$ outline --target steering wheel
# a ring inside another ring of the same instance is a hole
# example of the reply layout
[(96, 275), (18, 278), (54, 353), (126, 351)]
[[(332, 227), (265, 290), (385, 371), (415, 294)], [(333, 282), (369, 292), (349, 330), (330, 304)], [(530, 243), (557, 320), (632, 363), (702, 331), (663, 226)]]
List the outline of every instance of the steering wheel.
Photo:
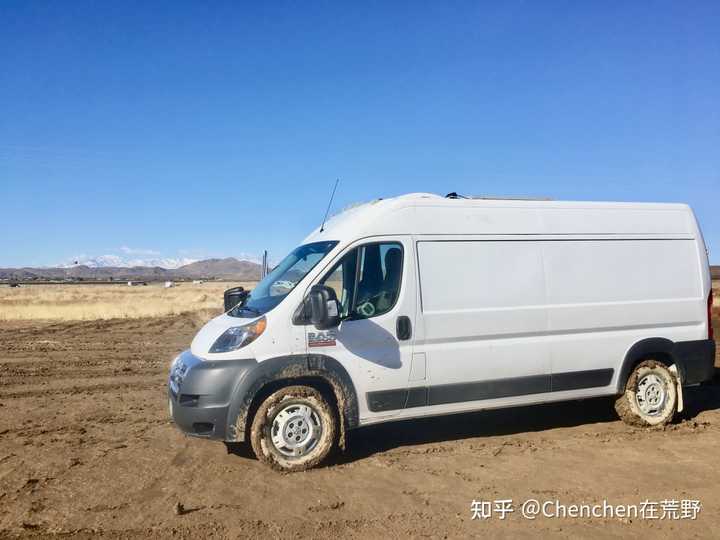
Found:
[(375, 307), (370, 301), (366, 301), (356, 307), (356, 311), (362, 315), (366, 317), (371, 317), (375, 312)]
[(356, 308), (356, 312), (366, 317), (370, 317), (374, 315), (377, 310), (376, 306), (380, 300), (386, 293), (384, 292), (380, 292), (367, 298), (360, 304)]

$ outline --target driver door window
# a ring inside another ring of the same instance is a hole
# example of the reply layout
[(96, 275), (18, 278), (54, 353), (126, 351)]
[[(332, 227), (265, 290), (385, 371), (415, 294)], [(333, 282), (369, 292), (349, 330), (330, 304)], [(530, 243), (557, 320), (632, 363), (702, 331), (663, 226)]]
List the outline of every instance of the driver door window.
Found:
[(343, 257), (324, 279), (322, 283), (334, 289), (341, 304), (341, 317), (353, 320), (375, 317), (388, 312), (393, 308), (397, 300), (402, 279), (403, 253), (401, 244), (394, 242), (367, 244), (354, 249)]

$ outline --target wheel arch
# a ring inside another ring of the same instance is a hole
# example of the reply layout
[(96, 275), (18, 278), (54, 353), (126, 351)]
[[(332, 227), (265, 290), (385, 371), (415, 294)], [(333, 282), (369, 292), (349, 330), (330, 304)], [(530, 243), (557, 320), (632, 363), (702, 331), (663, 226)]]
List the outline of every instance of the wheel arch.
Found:
[(656, 337), (643, 339), (632, 345), (626, 354), (619, 372), (616, 387), (617, 394), (623, 393), (629, 377), (635, 367), (644, 360), (653, 359), (663, 363), (668, 367), (675, 365), (681, 380), (685, 380), (684, 373), (684, 364), (679, 360), (674, 352), (675, 346), (675, 342), (666, 338)]
[(329, 395), (337, 409), (339, 421), (339, 445), (344, 449), (347, 430), (357, 427), (359, 422), (358, 399), (352, 379), (345, 368), (335, 359), (326, 355), (312, 354), (302, 354), (277, 357), (262, 361), (236, 385), (231, 398), (227, 420), (228, 441), (248, 441), (248, 434), (253, 416), (266, 397), (280, 388), (300, 384), (311, 386)]

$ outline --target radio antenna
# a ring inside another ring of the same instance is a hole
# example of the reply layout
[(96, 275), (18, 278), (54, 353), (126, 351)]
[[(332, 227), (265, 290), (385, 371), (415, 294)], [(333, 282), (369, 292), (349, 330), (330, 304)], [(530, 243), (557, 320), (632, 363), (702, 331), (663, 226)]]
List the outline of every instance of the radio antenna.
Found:
[(324, 232), (324, 226), (332, 204), (337, 187), (339, 182), (339, 178), (336, 178), (336, 180), (333, 188), (328, 206), (321, 225), (320, 232)]

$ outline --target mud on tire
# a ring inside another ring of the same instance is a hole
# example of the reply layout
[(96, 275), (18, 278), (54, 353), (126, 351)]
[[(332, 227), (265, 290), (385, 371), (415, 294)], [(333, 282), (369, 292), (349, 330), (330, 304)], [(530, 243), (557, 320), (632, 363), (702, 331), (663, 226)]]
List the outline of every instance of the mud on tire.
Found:
[(657, 427), (665, 425), (672, 420), (676, 412), (678, 402), (676, 377), (663, 363), (653, 360), (646, 360), (637, 365), (629, 376), (624, 393), (618, 397), (615, 403), (615, 409), (620, 418), (629, 425), (647, 427), (652, 426)]
[(334, 408), (318, 390), (305, 386), (291, 386), (280, 389), (269, 396), (261, 405), (255, 415), (251, 426), (250, 441), (254, 452), (259, 460), (279, 471), (286, 472), (303, 471), (317, 466), (329, 455), (335, 444), (337, 436), (337, 415)]

